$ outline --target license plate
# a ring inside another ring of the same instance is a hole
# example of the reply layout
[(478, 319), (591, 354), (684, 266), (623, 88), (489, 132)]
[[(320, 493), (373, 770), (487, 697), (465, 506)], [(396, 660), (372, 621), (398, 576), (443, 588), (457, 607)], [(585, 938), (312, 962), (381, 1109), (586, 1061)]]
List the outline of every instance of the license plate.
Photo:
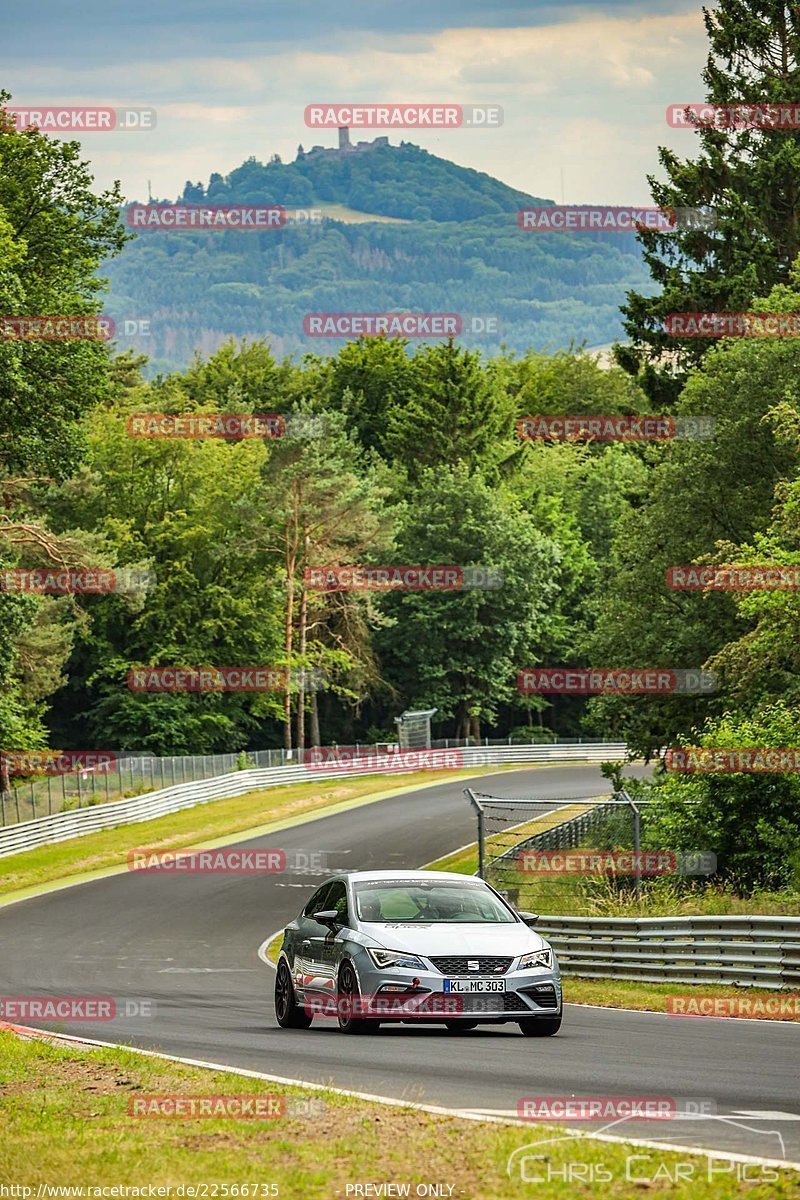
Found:
[(444, 979), (444, 993), (503, 993), (505, 989), (505, 984), (503, 980), (495, 979)]

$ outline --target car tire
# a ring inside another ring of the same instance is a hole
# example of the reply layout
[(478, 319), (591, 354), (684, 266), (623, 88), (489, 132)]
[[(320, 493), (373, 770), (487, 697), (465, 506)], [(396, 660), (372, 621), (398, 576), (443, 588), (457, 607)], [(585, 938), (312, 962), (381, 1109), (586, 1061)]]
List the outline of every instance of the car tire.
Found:
[(360, 996), (359, 986), (354, 967), (347, 961), (342, 964), (339, 974), (338, 993), (338, 1025), (341, 1032), (347, 1034), (362, 1034), (368, 1032), (373, 1028), (377, 1029), (379, 1022), (371, 1022), (366, 1019), (352, 1016), (346, 1010), (346, 1006), (341, 1003), (345, 999), (357, 1000)]
[(524, 1018), (518, 1022), (522, 1034), (527, 1037), (545, 1037), (555, 1035), (559, 1030), (561, 1025), (562, 1017), (560, 1013), (555, 1017), (548, 1017), (544, 1018), (536, 1017)]
[(312, 1023), (312, 1018), (301, 1007), (297, 1005), (290, 971), (286, 959), (280, 959), (276, 972), (275, 993), (275, 1010), (277, 1022), (280, 1027), (286, 1029), (308, 1029)]
[(460, 1033), (472, 1030), (476, 1028), (479, 1023), (476, 1021), (446, 1021), (445, 1025), (448, 1031), (452, 1033)]

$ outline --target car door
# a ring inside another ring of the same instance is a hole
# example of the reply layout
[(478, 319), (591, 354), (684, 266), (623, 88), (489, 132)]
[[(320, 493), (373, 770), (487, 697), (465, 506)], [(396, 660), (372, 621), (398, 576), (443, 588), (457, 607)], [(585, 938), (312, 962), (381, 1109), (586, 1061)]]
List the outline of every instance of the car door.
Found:
[(343, 946), (342, 931), (347, 929), (349, 921), (348, 901), (346, 883), (341, 880), (334, 880), (325, 897), (325, 909), (337, 911), (338, 921), (336, 928), (326, 927), (318, 945), (315, 942), (314, 959), (321, 985), (327, 994), (335, 994), (337, 986), (338, 972)]
[(315, 955), (321, 953), (320, 941), (327, 929), (313, 919), (313, 913), (325, 909), (326, 899), (332, 885), (328, 880), (312, 896), (305, 906), (297, 922), (298, 927), (296, 955), (292, 964), (293, 977), (296, 991), (302, 996), (308, 990), (314, 992), (317, 966)]

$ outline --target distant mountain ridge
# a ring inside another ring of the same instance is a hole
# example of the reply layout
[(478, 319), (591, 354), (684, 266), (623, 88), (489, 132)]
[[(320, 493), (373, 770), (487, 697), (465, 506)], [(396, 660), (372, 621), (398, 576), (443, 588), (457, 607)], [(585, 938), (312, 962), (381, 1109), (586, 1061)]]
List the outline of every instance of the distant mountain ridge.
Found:
[[(302, 153), (293, 163), (249, 159), (226, 176), (212, 174), (207, 185), (187, 183), (179, 200), (187, 204), (246, 205), (282, 204), (290, 217), (284, 227), (260, 231), (209, 230), (149, 231), (138, 236), (104, 268), (111, 284), (106, 309), (117, 321), (149, 321), (150, 334), (122, 342), (150, 356), (152, 373), (184, 368), (196, 352), (207, 356), (228, 338), (266, 339), (276, 355), (336, 352), (342, 342), (305, 333), (304, 318), (312, 313), (456, 312), (464, 317), (461, 341), (492, 355), (501, 348), (557, 350), (573, 343), (608, 344), (621, 334), (619, 306), (629, 288), (648, 293), (651, 285), (634, 235), (620, 232), (544, 232), (519, 229), (518, 208), (549, 202), (515, 189), (484, 173), (456, 165), (407, 142), (395, 147), (378, 138), (375, 144), (343, 152)], [(320, 209), (322, 220), (301, 222), (296, 210)]]
[(272, 202), (290, 207), (308, 208), (316, 202), (338, 203), (362, 212), (409, 220), (462, 221), (515, 212), (524, 205), (553, 203), (514, 189), (485, 173), (457, 165), (406, 141), (395, 147), (380, 137), (362, 149), (351, 146), (347, 151), (336, 148), (299, 153), (295, 162), (288, 164), (273, 159), (264, 165), (253, 156), (224, 178), (218, 174), (211, 175), (208, 186), (187, 183), (181, 198), (184, 202), (228, 204)]

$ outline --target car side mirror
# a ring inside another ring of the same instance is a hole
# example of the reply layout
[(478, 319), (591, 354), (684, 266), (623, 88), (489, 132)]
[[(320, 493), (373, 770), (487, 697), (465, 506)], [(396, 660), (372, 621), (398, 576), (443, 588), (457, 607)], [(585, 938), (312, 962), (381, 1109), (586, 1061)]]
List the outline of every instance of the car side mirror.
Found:
[(518, 916), (528, 925), (534, 925), (540, 919), (539, 914), (535, 914), (527, 911), (519, 911)]
[(332, 925), (340, 923), (338, 911), (334, 909), (328, 910), (321, 910), (313, 914), (313, 919), (319, 923), (325, 925)]

